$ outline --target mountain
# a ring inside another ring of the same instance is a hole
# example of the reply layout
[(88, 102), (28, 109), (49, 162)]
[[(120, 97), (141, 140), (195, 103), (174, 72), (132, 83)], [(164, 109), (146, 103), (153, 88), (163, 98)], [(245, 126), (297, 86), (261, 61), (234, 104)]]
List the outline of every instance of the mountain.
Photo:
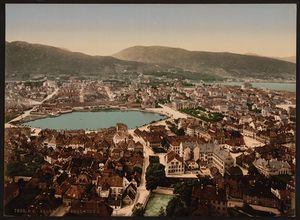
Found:
[(142, 62), (156, 64), (165, 64), (184, 69), (184, 70), (193, 72), (196, 74), (201, 73), (210, 74), (226, 78), (243, 79), (250, 78), (254, 79), (277, 80), (295, 80), (296, 74), (296, 65), (290, 62), (264, 57), (249, 55), (244, 55), (225, 52), (212, 52), (192, 51), (176, 48), (157, 46), (135, 46), (123, 50), (113, 55), (113, 57), (124, 60)]
[[(292, 56), (288, 57), (268, 57), (271, 58), (275, 59), (289, 62), (294, 63), (296, 63), (296, 56)], [(246, 53), (245, 55), (258, 56), (263, 57), (265, 56), (258, 55), (260, 54), (250, 53)]]
[(77, 52), (73, 52), (55, 47), (38, 44), (33, 44), (20, 41), (15, 41), (13, 42), (6, 42), (5, 53), (5, 73), (6, 79), (31, 79), (41, 75), (51, 77), (71, 76), (80, 77), (92, 76), (99, 77), (110, 77), (113, 75), (127, 74), (130, 72), (140, 72), (147, 71), (152, 72), (167, 70), (169, 67), (162, 65), (155, 65), (138, 62), (121, 60), (108, 56), (92, 56)]
[(250, 53), (245, 53), (244, 55), (257, 56), (261, 56), (261, 55), (254, 53), (248, 52)]
[(141, 73), (158, 77), (164, 76), (171, 79), (178, 78), (194, 79), (207, 81), (231, 78), (240, 79), (244, 78), (276, 80), (282, 79), (287, 80), (294, 80), (296, 75), (295, 72), (295, 64), (270, 58), (229, 53), (221, 53), (190, 51), (178, 48), (174, 48), (155, 46), (147, 47), (141, 46), (137, 46), (126, 49), (112, 56), (93, 56), (51, 46), (30, 43), (19, 41), (6, 42), (5, 51), (5, 74), (6, 80), (20, 80), (32, 79), (45, 76), (49, 78), (67, 78), (71, 77), (78, 78), (86, 78), (109, 79), (113, 78), (134, 80), (137, 74)]
[(296, 63), (296, 56), (292, 56), (288, 57), (278, 57), (274, 58), (277, 59), (289, 62), (294, 63)]

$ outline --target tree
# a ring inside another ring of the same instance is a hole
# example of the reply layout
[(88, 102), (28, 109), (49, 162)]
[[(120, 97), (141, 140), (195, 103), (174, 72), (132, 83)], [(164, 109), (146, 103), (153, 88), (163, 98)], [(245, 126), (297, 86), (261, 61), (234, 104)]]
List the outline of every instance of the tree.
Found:
[(166, 208), (166, 216), (184, 216), (186, 214), (184, 206), (184, 204), (180, 198), (178, 197), (174, 197), (174, 198), (170, 200)]
[(159, 163), (159, 157), (157, 156), (151, 156), (150, 154), (149, 159), (150, 164), (157, 163)]
[(165, 216), (166, 214), (165, 213), (165, 209), (164, 211), (163, 207), (161, 207), (158, 215), (158, 216), (162, 217), (160, 216)]
[(166, 138), (163, 138), (161, 144), (163, 148), (167, 148), (168, 149), (169, 148), (169, 144)]
[(6, 174), (8, 176), (9, 176), (26, 175), (27, 171), (26, 168), (22, 162), (18, 161), (14, 162), (12, 162), (7, 165)]
[(185, 129), (181, 128), (177, 130), (179, 131), (176, 133), (180, 136), (186, 135), (185, 134), (184, 130)]
[(137, 173), (142, 174), (142, 168), (137, 166), (134, 166), (133, 169), (133, 171)]
[(137, 203), (134, 208), (133, 211), (133, 216), (144, 216), (145, 211), (142, 204), (141, 203)]
[(188, 180), (187, 182), (183, 182), (179, 183), (176, 184), (174, 190), (174, 194), (178, 194), (179, 196), (182, 200), (183, 201), (188, 205), (190, 204), (191, 199), (192, 187), (193, 187), (191, 183), (190, 184)]
[(23, 189), (24, 188), (26, 184), (23, 178), (21, 178), (19, 179), (17, 184), (18, 184), (19, 189)]
[(233, 138), (238, 138), (242, 136), (240, 132), (238, 131), (233, 130), (231, 134)]
[(188, 206), (190, 205), (191, 201), (191, 196), (193, 187), (199, 185), (197, 186), (201, 185), (205, 186), (213, 183), (209, 177), (210, 176), (205, 176), (198, 179), (185, 181), (176, 184), (174, 189), (174, 193), (178, 195), (181, 200)]
[(249, 164), (248, 173), (249, 175), (256, 176), (260, 175), (260, 174), (256, 167), (252, 164), (250, 166)]
[(165, 166), (159, 163), (149, 163), (151, 164), (147, 167), (146, 174), (146, 189), (148, 190), (152, 190), (157, 188), (157, 186), (158, 186), (165, 183), (166, 179), (165, 170)]
[(212, 179), (211, 180), (210, 176), (204, 175), (206, 176), (202, 176), (197, 179), (197, 184), (200, 185), (204, 185), (204, 186), (208, 185), (213, 184)]

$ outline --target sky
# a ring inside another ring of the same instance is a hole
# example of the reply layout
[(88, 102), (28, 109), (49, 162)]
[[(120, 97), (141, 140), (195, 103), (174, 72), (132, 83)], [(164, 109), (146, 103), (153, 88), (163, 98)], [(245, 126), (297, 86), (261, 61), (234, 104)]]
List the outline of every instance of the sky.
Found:
[(180, 4), (167, 5), (159, 4), (130, 4), (124, 5), (98, 4), (6, 4), (6, 41), (24, 41), (49, 45), (92, 55), (111, 55), (125, 48), (138, 45), (150, 46), (155, 45), (177, 47), (195, 51), (231, 52), (244, 54), (252, 53), (264, 56), (283, 57), (295, 56), (296, 52), (296, 4), (243, 4), (238, 5), (226, 4), (208, 4), (204, 5)]

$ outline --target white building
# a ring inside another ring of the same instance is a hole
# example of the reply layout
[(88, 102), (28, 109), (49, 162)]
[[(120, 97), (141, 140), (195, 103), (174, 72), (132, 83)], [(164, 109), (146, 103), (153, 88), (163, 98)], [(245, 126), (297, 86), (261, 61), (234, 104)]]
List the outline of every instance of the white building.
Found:
[(177, 175), (184, 174), (185, 169), (184, 165), (184, 161), (182, 157), (181, 157), (176, 153), (174, 151), (170, 151), (165, 157), (166, 163), (165, 172), (166, 170), (166, 175)]
[(193, 152), (194, 158), (195, 161), (199, 160), (203, 162), (212, 163), (212, 158), (213, 152), (215, 145), (211, 143), (207, 143), (203, 144), (198, 145), (200, 146), (195, 147)]
[(222, 176), (224, 176), (226, 169), (230, 168), (230, 167), (234, 166), (234, 160), (232, 156), (231, 156), (229, 151), (226, 149), (221, 148), (221, 147), (217, 145), (214, 147), (212, 161), (213, 166), (214, 166), (218, 169)]
[(257, 169), (260, 173), (268, 177), (269, 176), (279, 175), (284, 174), (291, 174), (291, 168), (287, 161), (279, 161), (276, 159), (266, 160), (262, 158), (261, 158), (254, 160), (253, 164)]

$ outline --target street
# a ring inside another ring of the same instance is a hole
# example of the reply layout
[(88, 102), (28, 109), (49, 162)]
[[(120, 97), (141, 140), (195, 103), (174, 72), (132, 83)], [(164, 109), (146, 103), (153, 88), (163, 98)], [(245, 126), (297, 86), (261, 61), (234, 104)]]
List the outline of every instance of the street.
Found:
[(154, 152), (148, 147), (146, 147), (146, 145), (143, 139), (135, 135), (133, 130), (132, 128), (129, 132), (133, 137), (134, 141), (137, 142), (139, 141), (144, 147), (144, 159), (142, 172), (140, 185), (137, 189), (137, 192), (135, 200), (133, 204), (119, 209), (114, 209), (112, 216), (131, 216), (132, 214), (132, 210), (137, 203), (145, 204), (146, 200), (150, 193), (151, 192), (146, 189), (146, 183), (145, 176), (146, 170), (149, 164), (149, 157), (150, 155), (154, 155)]
[[(13, 122), (18, 121), (30, 115), (30, 112), (34, 110), (38, 105), (35, 105), (34, 107), (26, 111), (21, 115), (15, 118), (8, 122), (9, 123)], [(46, 101), (50, 99), (58, 92), (59, 88), (56, 88), (54, 92), (50, 94), (44, 99), (39, 103), (39, 105), (43, 104)]]
[(57, 216), (61, 217), (65, 215), (69, 211), (71, 207), (69, 206), (62, 205), (60, 206), (50, 214), (50, 216), (54, 216), (58, 217)]

